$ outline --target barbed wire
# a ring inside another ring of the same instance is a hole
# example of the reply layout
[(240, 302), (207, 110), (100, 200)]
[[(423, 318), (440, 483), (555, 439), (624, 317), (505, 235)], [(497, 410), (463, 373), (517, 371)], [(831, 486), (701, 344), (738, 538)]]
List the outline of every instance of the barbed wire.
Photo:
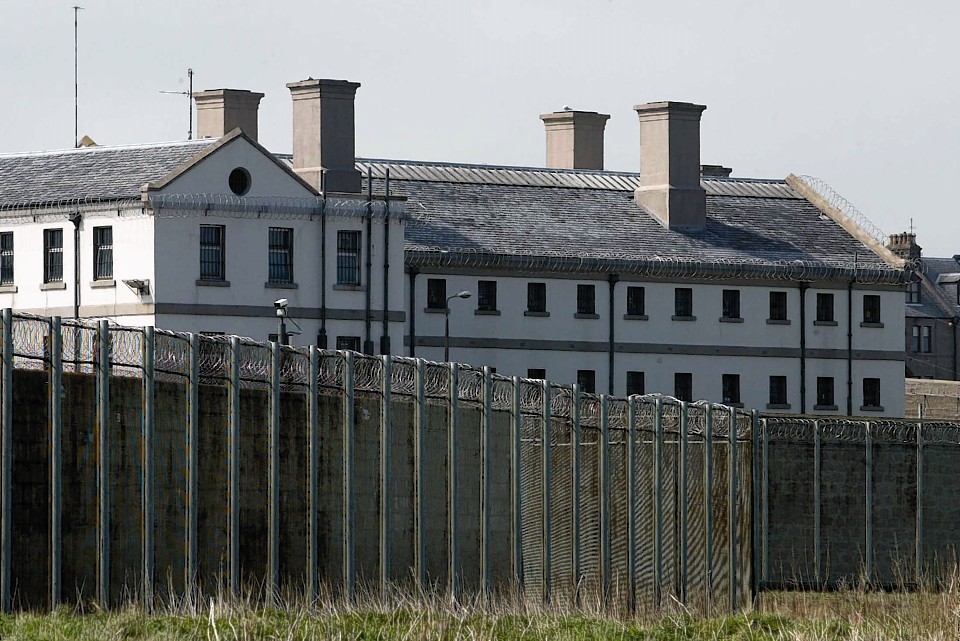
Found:
[(851, 203), (837, 192), (827, 183), (821, 179), (807, 175), (796, 176), (811, 189), (817, 193), (832, 206), (852, 221), (881, 245), (885, 246), (887, 242), (887, 235), (864, 214)]

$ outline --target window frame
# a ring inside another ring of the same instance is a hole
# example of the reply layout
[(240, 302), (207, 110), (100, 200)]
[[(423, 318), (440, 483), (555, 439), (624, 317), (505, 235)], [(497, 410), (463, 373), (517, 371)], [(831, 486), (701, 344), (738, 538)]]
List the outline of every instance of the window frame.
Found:
[(921, 353), (932, 353), (932, 326), (928, 325), (921, 325)]
[(816, 310), (815, 321), (819, 323), (835, 323), (835, 313), (834, 294), (827, 292), (818, 292), (816, 295)]
[(337, 351), (353, 351), (361, 354), (361, 337), (357, 336), (341, 336), (337, 335), (335, 345)]
[(722, 387), (721, 392), (722, 403), (726, 405), (737, 406), (742, 405), (741, 397), (740, 378), (740, 374), (722, 374), (721, 379), (721, 383)]
[(912, 325), (912, 330), (911, 334), (912, 338), (912, 352), (916, 353), (920, 353), (921, 347), (921, 334), (920, 325)]
[(721, 318), (731, 320), (742, 320), (740, 303), (741, 299), (740, 295), (741, 293), (739, 289), (724, 289), (722, 292), (722, 303)]
[[(43, 283), (49, 283), (64, 282), (63, 242), (63, 228), (48, 228), (43, 230), (44, 253), (43, 256)], [(56, 244), (52, 241), (58, 240)], [(58, 260), (53, 259), (58, 256)]]
[(98, 226), (92, 228), (93, 238), (93, 279), (97, 281), (109, 280), (113, 279), (114, 272), (113, 249), (114, 245), (113, 240), (113, 226)]
[(816, 402), (815, 409), (831, 409), (837, 407), (835, 393), (835, 382), (834, 377), (817, 377)]
[(626, 316), (638, 317), (646, 315), (645, 308), (645, 286), (628, 286), (626, 296)]
[(283, 227), (268, 227), (268, 274), (267, 283), (273, 285), (290, 285), (294, 283), (294, 229)]
[(879, 324), (882, 322), (881, 317), (881, 296), (873, 294), (865, 294), (863, 297), (863, 317), (862, 322), (868, 324)]
[(675, 287), (674, 314), (674, 318), (688, 318), (693, 317), (693, 289), (688, 287)]
[(788, 406), (788, 399), (787, 376), (783, 375), (769, 375), (768, 400), (768, 406)]
[(432, 310), (447, 310), (446, 295), (446, 278), (427, 278), (426, 304), (426, 308)]
[(878, 409), (882, 408), (881, 399), (881, 378), (862, 378), (863, 408)]
[(546, 368), (528, 368), (526, 378), (533, 380), (546, 380)]
[(15, 282), (15, 256), (14, 233), (13, 231), (0, 232), (0, 285), (13, 285)]
[(645, 373), (642, 371), (631, 371), (626, 371), (626, 395), (628, 396), (645, 394)]
[(576, 314), (580, 316), (596, 316), (596, 286), (593, 284), (587, 284), (577, 283), (577, 310)]
[(527, 307), (526, 311), (529, 313), (540, 314), (547, 313), (547, 288), (545, 282), (527, 282)]
[(497, 281), (493, 280), (478, 280), (477, 287), (477, 311), (494, 312), (498, 310), (497, 305)]
[(908, 281), (905, 292), (905, 299), (906, 304), (921, 304), (921, 285), (920, 281)]
[(788, 313), (788, 293), (785, 291), (777, 290), (769, 292), (769, 305), (768, 320), (773, 321), (785, 321), (789, 320)]
[(596, 393), (596, 370), (577, 370), (577, 383), (580, 388), (580, 391), (587, 393)]
[(336, 285), (350, 287), (362, 287), (361, 270), (362, 260), (362, 232), (358, 230), (337, 230), (337, 244)]
[[(226, 250), (225, 246), (226, 232), (225, 225), (211, 225), (201, 224), (199, 237), (200, 281), (225, 281), (225, 258)], [(210, 232), (216, 231), (216, 243), (210, 239), (204, 240), (204, 231)], [(209, 271), (212, 266), (216, 266), (216, 272)], [(205, 251), (208, 255), (205, 261)]]
[(691, 402), (693, 395), (693, 388), (692, 373), (688, 372), (676, 372), (674, 375), (674, 397), (681, 401)]

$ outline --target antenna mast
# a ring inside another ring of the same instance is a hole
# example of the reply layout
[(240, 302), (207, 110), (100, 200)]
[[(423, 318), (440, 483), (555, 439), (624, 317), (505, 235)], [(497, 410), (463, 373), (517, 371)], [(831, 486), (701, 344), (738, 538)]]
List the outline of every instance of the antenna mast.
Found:
[(75, 46), (74, 57), (75, 105), (75, 124), (74, 147), (79, 147), (78, 122), (78, 11), (85, 8), (75, 5), (73, 7), (74, 15), (74, 44)]
[(192, 140), (193, 126), (193, 80), (194, 72), (192, 68), (188, 68), (188, 91), (162, 91), (157, 92), (162, 94), (183, 95), (188, 97), (188, 140)]

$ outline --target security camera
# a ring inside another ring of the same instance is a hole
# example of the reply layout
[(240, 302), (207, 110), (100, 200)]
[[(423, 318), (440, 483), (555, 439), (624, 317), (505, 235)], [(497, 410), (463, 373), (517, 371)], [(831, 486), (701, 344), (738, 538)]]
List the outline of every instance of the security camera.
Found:
[(276, 315), (279, 317), (285, 317), (287, 312), (288, 299), (284, 298), (275, 301), (274, 303), (276, 310)]

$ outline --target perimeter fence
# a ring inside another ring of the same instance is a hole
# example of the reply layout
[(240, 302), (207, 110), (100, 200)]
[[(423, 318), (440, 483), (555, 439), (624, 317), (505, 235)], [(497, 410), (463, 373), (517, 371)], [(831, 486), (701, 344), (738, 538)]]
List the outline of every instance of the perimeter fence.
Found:
[(392, 356), (375, 357), (221, 337), (4, 313), (2, 317), (2, 420), (0, 440), (0, 593), (3, 609), (49, 607), (76, 601), (110, 607), (136, 596), (148, 604), (192, 590), (254, 592), (269, 603), (286, 589), (311, 596), (328, 589), (350, 598), (357, 591), (405, 586), (453, 594), (520, 594), (529, 600), (596, 604), (633, 611), (654, 610), (674, 601), (699, 611), (734, 610), (748, 603), (756, 591), (759, 494), (755, 491), (758, 414), (724, 406), (647, 395), (624, 398), (583, 393), (575, 386), (497, 375), (492, 370)]

